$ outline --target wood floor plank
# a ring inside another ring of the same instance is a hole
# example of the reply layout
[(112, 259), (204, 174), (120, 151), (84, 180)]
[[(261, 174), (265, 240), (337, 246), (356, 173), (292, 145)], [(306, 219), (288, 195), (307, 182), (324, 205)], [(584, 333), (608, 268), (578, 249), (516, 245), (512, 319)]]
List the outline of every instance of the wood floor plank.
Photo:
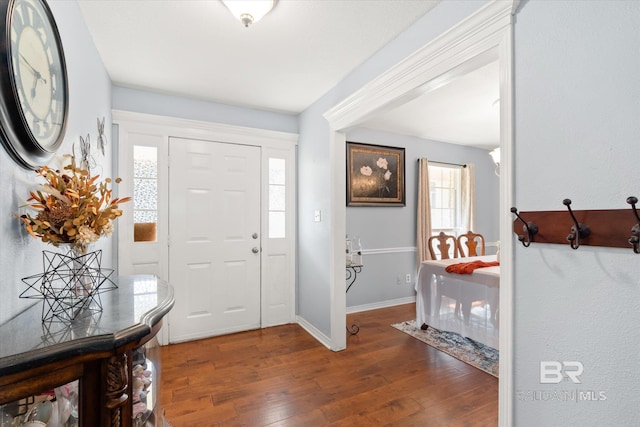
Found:
[(408, 398), (401, 398), (397, 399), (393, 399), (379, 406), (370, 406), (365, 410), (361, 412), (353, 414), (327, 425), (330, 426), (342, 426), (346, 425), (361, 426), (376, 426), (381, 425), (381, 422), (386, 424), (403, 419), (415, 413), (420, 412), (422, 408), (415, 400)]
[(294, 416), (278, 421), (268, 425), (268, 427), (289, 427), (312, 426), (323, 426), (327, 424), (326, 419), (324, 414), (322, 410), (318, 409), (312, 409), (310, 411), (294, 415)]
[(348, 349), (332, 353), (297, 325), (288, 325), (228, 335), (162, 347), (161, 403), (174, 427), (263, 426), (277, 427), (354, 426), (496, 426), (498, 421), (498, 383), (497, 379), (391, 327), (394, 323), (415, 318), (415, 303), (347, 315), (348, 324), (358, 323), (361, 329), (358, 335), (348, 337)]

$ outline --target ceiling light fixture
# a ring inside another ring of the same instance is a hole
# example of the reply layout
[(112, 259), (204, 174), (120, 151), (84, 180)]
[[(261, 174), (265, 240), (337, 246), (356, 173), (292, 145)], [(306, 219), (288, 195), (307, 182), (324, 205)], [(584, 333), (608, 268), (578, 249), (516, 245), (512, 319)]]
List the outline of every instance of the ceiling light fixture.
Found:
[(234, 16), (246, 27), (258, 21), (273, 9), (277, 0), (221, 0)]

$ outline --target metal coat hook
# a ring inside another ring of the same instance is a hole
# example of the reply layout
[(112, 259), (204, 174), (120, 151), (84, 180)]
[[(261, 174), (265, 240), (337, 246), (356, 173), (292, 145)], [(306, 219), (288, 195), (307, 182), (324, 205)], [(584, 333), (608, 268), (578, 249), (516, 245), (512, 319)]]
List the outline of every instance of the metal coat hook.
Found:
[(533, 222), (527, 222), (519, 215), (516, 207), (512, 207), (511, 212), (515, 214), (518, 219), (523, 223), (523, 231), (526, 232), (526, 237), (523, 235), (518, 235), (518, 240), (522, 243), (524, 247), (529, 247), (533, 240), (533, 236), (538, 232), (538, 226)]
[(637, 221), (637, 223), (633, 226), (631, 230), (632, 236), (628, 240), (629, 244), (631, 244), (633, 249), (633, 253), (640, 254), (640, 217), (637, 212), (636, 205), (638, 202), (638, 198), (631, 196), (626, 199), (627, 203), (631, 205), (633, 213)]
[(575, 225), (571, 229), (571, 234), (567, 235), (567, 239), (570, 243), (571, 249), (578, 249), (580, 245), (580, 238), (586, 238), (590, 233), (590, 229), (588, 225), (579, 223), (575, 217), (572, 211), (570, 206), (572, 202), (570, 199), (564, 199), (563, 203), (568, 209), (570, 215)]

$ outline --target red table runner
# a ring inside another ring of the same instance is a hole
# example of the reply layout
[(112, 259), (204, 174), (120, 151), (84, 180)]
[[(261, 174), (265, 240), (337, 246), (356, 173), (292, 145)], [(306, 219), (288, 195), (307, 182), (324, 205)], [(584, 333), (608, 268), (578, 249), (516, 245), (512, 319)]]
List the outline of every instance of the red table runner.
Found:
[(445, 269), (446, 272), (460, 274), (472, 274), (475, 269), (495, 266), (499, 266), (499, 261), (492, 261), (488, 262), (477, 260), (477, 261), (458, 263), (447, 266)]

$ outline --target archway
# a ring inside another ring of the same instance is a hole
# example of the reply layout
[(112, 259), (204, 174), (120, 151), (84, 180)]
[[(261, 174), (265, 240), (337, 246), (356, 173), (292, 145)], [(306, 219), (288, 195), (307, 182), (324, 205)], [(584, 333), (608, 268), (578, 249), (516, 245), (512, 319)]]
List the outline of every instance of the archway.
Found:
[(501, 252), (500, 320), (500, 376), (499, 399), (501, 425), (510, 425), (512, 417), (513, 397), (512, 387), (513, 267), (513, 253), (511, 233), (511, 216), (509, 209), (513, 200), (513, 99), (512, 74), (513, 16), (519, 1), (510, 2), (494, 1), (426, 45), (325, 113), (331, 129), (330, 141), (331, 162), (335, 179), (332, 188), (332, 247), (331, 280), (331, 330), (332, 350), (346, 349), (346, 299), (344, 293), (344, 244), (346, 207), (344, 203), (346, 183), (344, 174), (345, 154), (345, 132), (380, 112), (390, 109), (422, 94), (431, 87), (435, 87), (440, 79), (451, 78), (451, 73), (476, 67), (478, 62), (482, 62), (486, 53), (497, 48), (500, 73), (500, 127), (501, 145), (500, 220)]

